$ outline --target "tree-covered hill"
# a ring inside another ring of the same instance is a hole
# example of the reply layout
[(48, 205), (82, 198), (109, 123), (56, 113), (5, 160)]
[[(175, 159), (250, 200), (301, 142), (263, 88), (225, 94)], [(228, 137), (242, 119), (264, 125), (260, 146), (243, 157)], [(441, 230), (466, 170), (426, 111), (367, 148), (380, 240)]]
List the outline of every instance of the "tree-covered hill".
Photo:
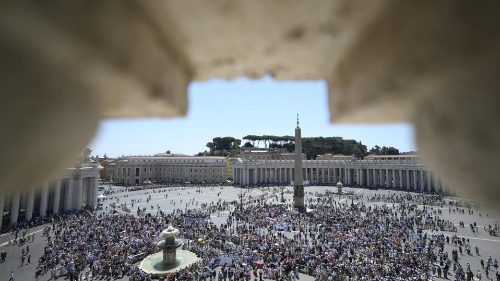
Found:
[[(315, 159), (318, 155), (330, 153), (335, 154), (354, 155), (360, 159), (370, 154), (385, 155), (395, 155), (399, 154), (399, 149), (392, 147), (381, 147), (377, 145), (369, 150), (359, 141), (348, 139), (344, 139), (341, 137), (311, 137), (302, 139), (303, 152), (307, 155), (307, 159)], [(231, 137), (216, 137), (205, 145), (210, 150), (198, 153), (198, 155), (213, 156), (227, 156), (234, 157), (239, 154), (241, 147), (283, 148), (293, 153), (295, 145), (293, 136), (253, 135), (248, 135), (242, 138), (246, 142), (241, 146), (242, 140)]]

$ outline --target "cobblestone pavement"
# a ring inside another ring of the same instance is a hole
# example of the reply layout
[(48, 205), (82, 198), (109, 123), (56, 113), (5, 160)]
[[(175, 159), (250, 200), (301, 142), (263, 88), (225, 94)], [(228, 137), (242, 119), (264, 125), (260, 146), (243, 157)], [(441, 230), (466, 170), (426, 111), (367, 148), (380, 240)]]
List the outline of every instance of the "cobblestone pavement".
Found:
[[(243, 189), (231, 187), (180, 187), (168, 193), (160, 192), (152, 189), (128, 192), (122, 187), (103, 186), (118, 192), (107, 196), (103, 204), (103, 212), (108, 212), (112, 209), (110, 204), (126, 204), (132, 214), (136, 213), (137, 207), (146, 208), (149, 213), (156, 213), (158, 206), (162, 211), (171, 212), (176, 209), (197, 208), (203, 203), (216, 202), (220, 200), (230, 201), (239, 200), (242, 193), (245, 201), (251, 198), (265, 198), (268, 202), (280, 203), (281, 188), (263, 188)], [(459, 255), (459, 260), (462, 265), (470, 263), (474, 272), (481, 268), (480, 263), (481, 258), (485, 260), (490, 256), (500, 260), (500, 237), (493, 237), (483, 230), (483, 226), (493, 225), (500, 222), (500, 215), (481, 209), (470, 215), (466, 212), (462, 214), (455, 212), (449, 212), (448, 207), (443, 207), (440, 216), (444, 219), (449, 220), (458, 226), (457, 232), (443, 232), (446, 236), (455, 234), (470, 240), (472, 248), (472, 255), (463, 254)], [(14, 272), (15, 280), (35, 280), (35, 267), (46, 243), (42, 235), (43, 225), (28, 230), (28, 233), (34, 233), (35, 237), (34, 242), (29, 242), (22, 245), (8, 245), (8, 239), (13, 239), (14, 235), (9, 233), (0, 235), (0, 251), (6, 250), (7, 254), (6, 262), (0, 263), (0, 281), (9, 280), (10, 272)], [(358, 195), (364, 195), (366, 204), (370, 205), (385, 204), (393, 204), (384, 202), (369, 202), (365, 199), (375, 194), (388, 194), (402, 191), (357, 189), (345, 187), (343, 191), (351, 191)], [(315, 193), (322, 193), (326, 190), (337, 190), (333, 187), (319, 186), (321, 187), (306, 187), (306, 202), (316, 199)], [(29, 245), (32, 263), (21, 266), (20, 258), (22, 249)], [(219, 213), (211, 215), (211, 219), (216, 225), (224, 222), (227, 214)], [(293, 195), (293, 187), (285, 187), (283, 191), (287, 204), (291, 204)], [(468, 226), (475, 221), (479, 227), (479, 232), (474, 234)], [(311, 276), (301, 275), (300, 280), (315, 280)], [(481, 256), (477, 256), (474, 250), (475, 245), (479, 247)], [(466, 227), (461, 229), (458, 225), (460, 221), (464, 222)], [(186, 202), (193, 199), (195, 203), (186, 207)], [(48, 274), (38, 280), (48, 280), (50, 275)], [(448, 244), (445, 249), (451, 252), (452, 245)], [(342, 201), (351, 200), (344, 197), (336, 199)], [(490, 271), (490, 277), (494, 279), (494, 271)], [(151, 200), (146, 202), (147, 196), (151, 196)], [(483, 280), (487, 280), (483, 271)], [(137, 201), (132, 206), (132, 200)], [(119, 212), (124, 212), (120, 207)], [(432, 207), (436, 210), (440, 207)], [(121, 280), (128, 280), (126, 277)]]

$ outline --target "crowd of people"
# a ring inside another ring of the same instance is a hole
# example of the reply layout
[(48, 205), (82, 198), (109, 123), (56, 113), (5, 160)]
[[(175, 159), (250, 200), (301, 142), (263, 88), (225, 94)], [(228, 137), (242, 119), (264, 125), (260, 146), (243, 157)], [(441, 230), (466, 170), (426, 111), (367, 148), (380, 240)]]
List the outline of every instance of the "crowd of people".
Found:
[[(467, 265), (461, 265), (457, 251), (470, 253), (471, 242), (453, 234), (445, 235), (434, 230), (454, 231), (445, 227), (451, 222), (440, 219), (440, 209), (433, 207), (449, 205), (444, 198), (422, 195), (417, 198), (397, 195), (380, 195), (369, 197), (360, 195), (340, 196), (333, 193), (323, 193), (307, 205), (311, 212), (301, 213), (292, 210), (285, 204), (278, 203), (275, 193), (269, 192), (260, 197), (247, 197), (243, 204), (238, 200), (227, 202), (223, 200), (209, 204), (203, 204), (193, 209), (179, 208), (173, 212), (145, 212), (142, 208), (136, 215), (120, 212), (85, 212), (66, 214), (54, 220), (44, 235), (48, 242), (38, 263), (37, 276), (48, 274), (53, 278), (64, 276), (71, 280), (80, 280), (84, 278), (108, 278), (119, 279), (127, 276), (131, 280), (151, 280), (151, 276), (141, 271), (135, 264), (148, 255), (160, 251), (156, 246), (161, 231), (171, 225), (179, 228), (185, 241), (183, 248), (192, 251), (200, 257), (200, 261), (165, 277), (166, 280), (260, 280), (264, 278), (276, 280), (297, 280), (300, 274), (312, 275), (318, 280), (431, 280), (435, 277), (452, 278), (456, 280), (467, 280), (473, 270)], [(483, 272), (489, 276), (493, 271), (500, 278), (497, 259), (491, 258), (484, 263)], [(214, 224), (209, 215), (226, 213), (227, 219), (221, 224)], [(153, 191), (167, 194), (177, 190), (166, 188)], [(373, 204), (365, 203), (385, 200), (396, 204)], [(446, 244), (454, 249), (450, 254), (445, 248)], [(188, 204), (195, 204), (193, 199)]]
[[(192, 265), (165, 276), (165, 280), (280, 280), (298, 280), (302, 273), (311, 276), (318, 280), (430, 280), (439, 277), (455, 280), (481, 280), (482, 276), (500, 280), (497, 257), (481, 257), (479, 247), (469, 240), (457, 235), (457, 227), (450, 221), (442, 218), (443, 210), (453, 213), (480, 212), (476, 207), (465, 201), (452, 201), (438, 195), (388, 193), (339, 195), (334, 192), (308, 192), (308, 212), (300, 213), (290, 208), (290, 201), (282, 203), (280, 187), (262, 188), (259, 197), (245, 189), (236, 200), (226, 201), (221, 198), (210, 203), (197, 201), (193, 198), (177, 202), (174, 195), (214, 191), (218, 198), (225, 187), (210, 187), (206, 189), (192, 189), (180, 186), (158, 186), (138, 191), (130, 198), (130, 192), (110, 193), (103, 200), (128, 206), (136, 203), (137, 212), (124, 212), (120, 209), (108, 207), (101, 211), (84, 211), (65, 214), (52, 218), (38, 239), (46, 239), (46, 244), (41, 257), (32, 257), (27, 242), (35, 240), (24, 228), (13, 230), (14, 239), (8, 243), (21, 247), (20, 266), (33, 262), (37, 264), (35, 276), (54, 279), (61, 277), (71, 280), (110, 279), (153, 280), (152, 276), (142, 271), (137, 265), (145, 257), (159, 251), (156, 245), (161, 231), (171, 225), (181, 229), (184, 249), (193, 252), (201, 259)], [(163, 211), (158, 204), (151, 202), (152, 196), (177, 204), (175, 210)], [(463, 262), (463, 254), (482, 259), (480, 269)], [(472, 223), (470, 233), (478, 233), (478, 225)], [(488, 231), (498, 229), (498, 225), (483, 228)], [(212, 220), (213, 216), (219, 216), (217, 223)], [(463, 222), (458, 227), (467, 227)]]

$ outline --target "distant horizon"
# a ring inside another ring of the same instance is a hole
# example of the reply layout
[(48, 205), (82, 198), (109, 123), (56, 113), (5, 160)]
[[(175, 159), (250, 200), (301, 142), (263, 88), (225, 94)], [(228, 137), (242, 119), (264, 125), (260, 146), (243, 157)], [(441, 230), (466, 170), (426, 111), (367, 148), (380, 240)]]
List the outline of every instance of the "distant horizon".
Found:
[(401, 151), (417, 151), (413, 138), (414, 130), (413, 125), (407, 123), (385, 124), (331, 124), (328, 104), (327, 85), (325, 81), (278, 81), (266, 77), (256, 80), (243, 78), (230, 81), (214, 80), (190, 83), (188, 90), (188, 111), (186, 116), (168, 119), (157, 118), (141, 119), (112, 119), (101, 121), (96, 136), (89, 146), (93, 151), (92, 155), (105, 155), (112, 157), (135, 155), (151, 155), (169, 150), (176, 153), (194, 155), (209, 149), (205, 145), (215, 137), (230, 136), (241, 139), (246, 135), (293, 135), (296, 124), (296, 114), (299, 112), (303, 138), (318, 136), (329, 137), (333, 136), (360, 141), (369, 149), (375, 145), (395, 147)]

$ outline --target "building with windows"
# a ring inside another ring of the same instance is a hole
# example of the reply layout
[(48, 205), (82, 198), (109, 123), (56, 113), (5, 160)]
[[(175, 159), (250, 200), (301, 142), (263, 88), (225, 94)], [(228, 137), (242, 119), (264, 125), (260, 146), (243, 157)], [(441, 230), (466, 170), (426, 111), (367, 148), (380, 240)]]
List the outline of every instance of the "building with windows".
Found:
[(87, 157), (75, 166), (66, 170), (65, 175), (61, 178), (45, 183), (43, 187), (24, 191), (17, 191), (7, 195), (0, 194), (0, 214), (3, 214), (0, 224), (0, 229), (7, 229), (11, 226), (24, 222), (28, 222), (37, 217), (44, 217), (50, 215), (56, 215), (66, 211), (77, 210), (87, 207), (92, 208), (97, 208), (98, 194), (99, 172), (101, 167), (98, 162), (92, 161)]
[[(340, 182), (347, 186), (372, 187), (379, 187), (427, 192), (436, 191), (448, 191), (448, 187), (416, 157), (400, 157), (390, 156), (375, 157), (367, 159), (357, 159), (353, 157), (346, 159), (312, 160), (303, 160), (303, 172), (305, 184), (314, 185), (333, 185)], [(234, 184), (240, 186), (254, 186), (271, 184), (280, 185), (293, 185), (294, 171), (294, 160), (259, 160), (239, 158), (233, 161), (233, 174)]]
[(172, 154), (158, 154), (154, 156), (126, 157), (128, 158), (118, 160), (109, 165), (110, 180), (116, 184), (127, 185), (137, 185), (147, 183), (207, 183), (212, 184), (225, 182), (227, 178), (227, 160), (223, 157), (183, 156)]
[[(279, 157), (280, 151), (271, 152), (265, 151), (248, 150), (233, 161), (233, 181), (235, 185), (242, 186), (279, 185), (292, 185), (295, 177), (295, 162), (301, 160), (302, 166), (303, 183), (311, 185), (334, 185), (339, 182), (346, 186), (371, 187), (378, 187), (427, 192), (449, 192), (449, 188), (424, 165), (416, 154), (391, 155), (370, 155), (361, 160), (353, 156), (327, 154), (318, 156), (315, 160), (304, 160), (305, 156), (294, 159), (285, 154), (283, 157)], [(301, 135), (297, 120), (297, 129), (295, 143), (301, 145)]]

